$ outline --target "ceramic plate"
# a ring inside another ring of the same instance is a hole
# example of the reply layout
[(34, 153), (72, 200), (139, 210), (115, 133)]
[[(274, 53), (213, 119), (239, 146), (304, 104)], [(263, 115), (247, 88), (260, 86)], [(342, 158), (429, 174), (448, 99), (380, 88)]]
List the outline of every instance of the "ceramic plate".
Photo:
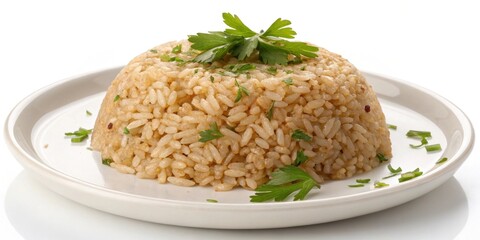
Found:
[[(241, 189), (225, 192), (216, 192), (208, 187), (181, 187), (168, 184), (159, 184), (153, 180), (139, 179), (132, 175), (122, 174), (111, 168), (102, 164), (99, 154), (88, 150), (89, 142), (72, 144), (64, 135), (81, 127), (92, 128), (105, 91), (121, 68), (114, 68), (65, 80), (46, 87), (32, 94), (18, 104), (8, 117), (5, 127), (6, 140), (12, 152), (21, 164), (50, 189), (76, 202), (107, 212), (131, 218), (165, 224), (207, 228), (247, 229), (289, 227), (328, 222), (375, 212), (407, 202), (429, 192), (443, 183), (454, 174), (467, 157), (473, 145), (474, 133), (468, 118), (455, 106), (440, 96), (412, 84), (366, 73), (366, 77), (377, 93), (388, 122), (397, 126), (397, 130), (391, 130), (394, 158), (390, 161), (393, 167), (400, 167), (406, 172), (419, 168), (424, 175), (399, 184), (398, 177), (382, 179), (390, 174), (386, 162), (372, 171), (344, 180), (323, 183), (321, 189), (312, 191), (304, 201), (249, 203), (249, 197), (253, 192)], [(406, 138), (405, 133), (410, 129), (430, 131), (433, 136), (430, 142), (441, 144), (443, 151), (428, 153), (423, 149), (411, 149), (408, 144), (417, 144), (418, 140)], [(360, 178), (369, 178), (372, 182), (356, 188), (348, 187)], [(388, 183), (389, 187), (375, 188), (374, 181)], [(442, 156), (449, 159), (443, 164), (435, 164)], [(206, 199), (216, 199), (218, 203), (211, 203)], [(90, 117), (85, 111), (92, 112)]]

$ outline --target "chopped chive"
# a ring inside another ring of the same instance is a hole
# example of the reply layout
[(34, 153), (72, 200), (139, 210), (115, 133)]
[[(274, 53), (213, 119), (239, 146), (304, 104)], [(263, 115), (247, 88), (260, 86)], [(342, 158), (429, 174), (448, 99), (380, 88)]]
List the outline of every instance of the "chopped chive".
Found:
[(123, 130), (123, 133), (126, 134), (130, 134), (130, 132), (128, 128), (126, 126)]
[(70, 139), (72, 143), (78, 143), (83, 142), (86, 138), (87, 140), (88, 136), (92, 131), (92, 129), (88, 130), (80, 127), (77, 131), (71, 132), (67, 132), (66, 131), (65, 136), (73, 137)]
[(376, 155), (376, 157), (380, 162), (380, 163), (390, 160), (388, 159), (383, 155), (385, 154), (379, 153)]
[(422, 138), (421, 141), (422, 142), (418, 145), (416, 145), (410, 144), (411, 149), (412, 148), (419, 148), (424, 146), (428, 144), (428, 140), (426, 138)]
[(113, 161), (112, 159), (108, 158), (106, 159), (102, 159), (102, 164), (105, 165), (110, 166)]
[(359, 187), (363, 187), (366, 185), (362, 184), (351, 184), (353, 185), (348, 185), (348, 187), (356, 188)]
[(87, 116), (91, 116), (93, 114), (88, 110), (86, 110), (86, 114)]
[(388, 124), (387, 123), (387, 128), (394, 130), (397, 130), (397, 126), (396, 125)]
[(402, 168), (400, 167), (399, 167), (396, 169), (394, 169), (391, 165), (390, 163), (387, 167), (391, 173), (398, 173), (402, 172)]
[(120, 99), (120, 95), (117, 95), (115, 96), (113, 101), (116, 102)]
[(356, 179), (357, 184), (358, 183), (362, 183), (365, 184), (370, 182), (370, 179)]
[(273, 116), (274, 108), (275, 101), (272, 101), (272, 103), (270, 107), (266, 113), (266, 117), (270, 120), (271, 120)]
[(218, 203), (218, 200), (212, 199), (206, 199), (207, 202), (216, 203)]
[(436, 163), (436, 164), (440, 164), (445, 162), (449, 159), (445, 157), (442, 158), (440, 158)]
[(425, 148), (427, 152), (438, 151), (442, 150), (441, 145), (439, 144), (435, 144), (431, 145), (426, 145)]
[(293, 85), (293, 79), (291, 78), (287, 78), (281, 81), (283, 82), (288, 86)]
[(374, 187), (376, 188), (380, 188), (389, 186), (389, 184), (382, 182), (377, 181), (374, 183)]
[(402, 182), (407, 181), (422, 175), (424, 173), (422, 172), (421, 172), (419, 168), (418, 168), (413, 171), (408, 172), (401, 174), (401, 177), (397, 180), (400, 182)]
[(421, 138), (431, 138), (432, 136), (431, 137), (431, 132), (425, 131), (409, 130), (406, 134), (407, 138), (408, 137), (416, 138), (414, 137)]

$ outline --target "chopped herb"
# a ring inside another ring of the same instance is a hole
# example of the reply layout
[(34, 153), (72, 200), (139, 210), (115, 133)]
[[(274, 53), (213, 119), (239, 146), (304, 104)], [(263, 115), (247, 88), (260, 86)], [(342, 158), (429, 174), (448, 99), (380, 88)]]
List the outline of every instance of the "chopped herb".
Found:
[(431, 137), (431, 132), (425, 131), (419, 131), (413, 130), (409, 130), (406, 135), (407, 137), (416, 138), (431, 138), (432, 136)]
[(370, 179), (356, 179), (357, 184), (358, 183), (362, 183), (365, 184), (370, 182)]
[(126, 134), (130, 134), (130, 132), (128, 128), (126, 126), (123, 130), (123, 133)]
[(440, 164), (445, 162), (449, 159), (445, 157), (442, 158), (440, 158), (436, 163), (436, 164)]
[(86, 138), (87, 140), (88, 136), (92, 131), (92, 129), (90, 129), (88, 130), (80, 127), (77, 131), (71, 132), (69, 132), (65, 133), (65, 136), (73, 137), (71, 139), (72, 144), (73, 143), (78, 143), (83, 142)]
[(121, 96), (117, 95), (115, 96), (113, 101), (116, 102), (121, 98), (119, 97)]
[(428, 140), (426, 138), (422, 138), (421, 141), (421, 143), (417, 145), (411, 144), (409, 144), (411, 148), (419, 148), (424, 146), (428, 144)]
[(289, 77), (290, 78), (287, 78), (281, 81), (283, 82), (288, 86), (293, 85), (293, 79)]
[(387, 187), (390, 185), (388, 184), (383, 182), (377, 181), (374, 183), (374, 187), (376, 188), (380, 188)]
[(402, 182), (407, 181), (422, 175), (423, 173), (424, 172), (420, 172), (419, 168), (418, 168), (413, 171), (408, 172), (401, 174), (401, 177), (397, 180), (400, 182)]
[(218, 200), (212, 199), (206, 199), (207, 202), (216, 203), (218, 203)]
[(271, 67), (267, 68), (267, 70), (270, 74), (275, 75), (277, 74), (277, 68), (273, 66), (269, 66)]
[(307, 161), (308, 159), (307, 155), (306, 157), (303, 150), (298, 150), (296, 154), (296, 159), (295, 157), (294, 164), (292, 165), (298, 166)]
[(91, 116), (93, 114), (88, 110), (86, 110), (86, 114), (87, 116)]
[(237, 80), (235, 80), (235, 84), (238, 88), (237, 93), (237, 95), (234, 102), (235, 102), (235, 103), (240, 101), (244, 95), (247, 96), (249, 96), (249, 92), (245, 87), (240, 85)]
[(172, 49), (172, 51), (170, 52), (175, 53), (178, 54), (176, 53), (181, 53), (182, 49), (182, 45), (180, 44), (176, 46)]
[(210, 129), (199, 132), (200, 136), (199, 142), (205, 142), (223, 137), (224, 135), (219, 131), (218, 126), (216, 122), (212, 122), (210, 125)]
[(252, 202), (263, 202), (271, 200), (278, 201), (282, 201), (284, 200), (293, 193), (297, 192), (294, 196), (294, 201), (300, 200), (304, 200), (306, 196), (311, 190), (314, 187), (320, 188), (320, 185), (309, 175), (301, 169), (297, 167), (289, 165), (278, 169), (273, 172), (270, 181), (258, 187), (256, 191), (255, 195), (250, 196)]
[(379, 161), (382, 162), (388, 161), (390, 159), (388, 159), (383, 155), (385, 154), (380, 153), (379, 152), (376, 156)]
[(291, 74), (295, 71), (291, 70), (286, 70), (285, 72), (288, 74)]
[(442, 150), (441, 145), (439, 144), (434, 144), (430, 145), (426, 145), (425, 148), (427, 152), (438, 151)]
[(94, 148), (90, 147), (85, 148), (90, 151), (93, 151), (93, 149)]
[(306, 68), (306, 66), (303, 66), (299, 69), (302, 71), (304, 71)]
[(256, 66), (252, 64), (236, 64), (234, 65), (230, 65), (228, 68), (228, 70), (234, 73), (239, 74), (245, 73), (249, 71), (249, 70), (253, 70), (256, 69)]
[(213, 84), (214, 80), (214, 77), (212, 76), (210, 76), (210, 80)]
[(289, 55), (298, 57), (302, 55), (310, 58), (317, 57), (318, 48), (303, 42), (291, 42), (285, 39), (292, 39), (297, 33), (290, 27), (291, 21), (279, 18), (265, 31), (258, 33), (253, 31), (244, 24), (237, 15), (233, 15), (229, 13), (223, 13), (222, 15), (225, 24), (230, 27), (224, 31), (214, 31), (207, 33), (199, 33), (189, 36), (188, 40), (192, 43), (191, 48), (202, 51), (203, 52), (195, 57), (194, 61), (208, 63), (221, 59), (227, 54), (231, 55), (242, 61), (252, 55), (256, 50), (261, 61), (266, 64), (280, 64), (284, 65), (288, 64)]
[(361, 184), (357, 184), (347, 185), (350, 187), (355, 188), (360, 187), (364, 187), (364, 184), (359, 183)]
[(150, 49), (150, 52), (153, 53), (157, 53), (159, 52), (155, 49)]
[(308, 142), (312, 140), (312, 137), (308, 135), (301, 130), (300, 129), (296, 129), (292, 134), (292, 138), (298, 141), (301, 140), (307, 141)]
[(113, 161), (112, 159), (108, 158), (106, 159), (102, 159), (102, 164), (105, 165), (110, 166)]
[(162, 62), (170, 62), (171, 57), (170, 56), (166, 54), (162, 54), (161, 56), (160, 54), (160, 58)]
[(272, 103), (269, 109), (268, 109), (266, 113), (266, 117), (270, 120), (271, 120), (273, 116), (274, 108), (275, 101), (272, 101)]
[(388, 124), (387, 123), (387, 128), (394, 130), (397, 130), (397, 126), (396, 125)]
[(402, 169), (403, 168), (399, 167), (396, 169), (394, 169), (391, 165), (390, 163), (387, 167), (392, 174), (388, 176), (382, 178), (382, 179), (386, 179), (399, 175), (402, 171)]
[(199, 70), (197, 69), (195, 69), (194, 72), (194, 74), (197, 74)]

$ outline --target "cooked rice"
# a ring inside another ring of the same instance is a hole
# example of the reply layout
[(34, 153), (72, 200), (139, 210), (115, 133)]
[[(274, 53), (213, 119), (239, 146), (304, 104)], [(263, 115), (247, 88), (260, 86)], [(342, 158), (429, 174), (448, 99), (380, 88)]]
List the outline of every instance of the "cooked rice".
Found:
[[(256, 69), (243, 73), (235, 73), (228, 69), (238, 63), (234, 57), (208, 65), (191, 62), (162, 61), (162, 56), (177, 57), (184, 60), (191, 60), (195, 55), (187, 41), (166, 43), (138, 56), (122, 69), (109, 88), (100, 110), (92, 136), (92, 148), (101, 152), (102, 158), (112, 158), (112, 167), (123, 173), (136, 174), (139, 178), (157, 179), (159, 183), (170, 183), (181, 186), (210, 185), (222, 192), (238, 186), (252, 190), (269, 180), (269, 176), (276, 169), (294, 162), (298, 150), (303, 150), (310, 160), (299, 166), (319, 182), (329, 179), (343, 179), (372, 169), (379, 165), (378, 152), (391, 158), (391, 144), (385, 118), (374, 91), (355, 67), (339, 55), (320, 49), (316, 59), (303, 59), (302, 63), (284, 66), (277, 65), (275, 71), (269, 66), (254, 61)], [(200, 142), (199, 132), (209, 129), (212, 122), (216, 122), (224, 137), (206, 142)], [(297, 141), (290, 136), (297, 128), (312, 137), (312, 141)], [(249, 96), (244, 95), (240, 101), (235, 102), (238, 88), (235, 84), (235, 80), (249, 91)], [(171, 52), (179, 43), (185, 51), (176, 55)], [(273, 105), (273, 112), (271, 120), (265, 115)], [(292, 79), (292, 85), (285, 84), (284, 79)], [(125, 128), (129, 130), (128, 134), (123, 133)], [(118, 101), (114, 101), (116, 95), (120, 97)]]

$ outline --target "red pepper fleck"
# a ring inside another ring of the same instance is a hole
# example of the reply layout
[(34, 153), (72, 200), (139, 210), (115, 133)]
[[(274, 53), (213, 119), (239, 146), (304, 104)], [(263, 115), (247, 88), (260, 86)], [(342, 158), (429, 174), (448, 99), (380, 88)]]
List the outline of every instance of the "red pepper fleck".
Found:
[(109, 123), (107, 127), (108, 129), (112, 129), (113, 125), (113, 123)]
[(366, 113), (367, 111), (367, 113), (370, 112), (371, 108), (370, 110), (370, 105), (365, 105), (364, 109)]

